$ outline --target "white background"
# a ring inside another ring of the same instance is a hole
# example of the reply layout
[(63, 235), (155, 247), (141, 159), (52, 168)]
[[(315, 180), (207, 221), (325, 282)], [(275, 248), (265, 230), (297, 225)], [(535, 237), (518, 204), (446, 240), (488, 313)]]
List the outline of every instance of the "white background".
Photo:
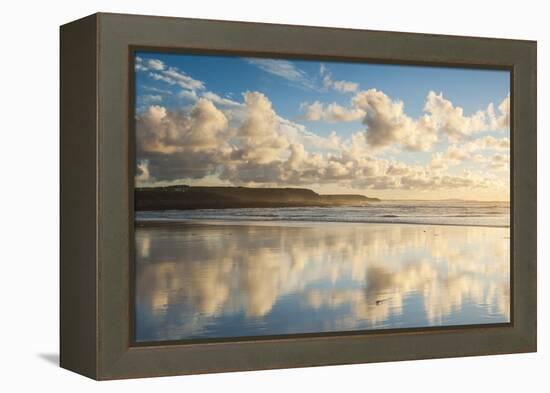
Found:
[(549, 297), (542, 283), (548, 283), (550, 270), (545, 268), (548, 251), (549, 212), (543, 203), (539, 203), (539, 352), (535, 354), (497, 356), (223, 374), (185, 377), (171, 377), (98, 383), (56, 367), (58, 348), (58, 187), (59, 153), (58, 138), (58, 26), (97, 11), (147, 14), (415, 32), (528, 39), (538, 40), (538, 97), (539, 202), (549, 199), (549, 182), (543, 168), (550, 168), (549, 139), (543, 131), (547, 122), (549, 68), (540, 66), (550, 59), (549, 18), (544, 1), (433, 1), (360, 1), (334, 0), (330, 1), (234, 0), (218, 1), (106, 0), (62, 2), (17, 0), (3, 2), (0, 12), (0, 67), (0, 248), (0, 391), (121, 391), (159, 391), (204, 392), (226, 390), (273, 392), (314, 391), (340, 392), (353, 391), (492, 392), (549, 391), (550, 351), (548, 337), (548, 315), (542, 312)]

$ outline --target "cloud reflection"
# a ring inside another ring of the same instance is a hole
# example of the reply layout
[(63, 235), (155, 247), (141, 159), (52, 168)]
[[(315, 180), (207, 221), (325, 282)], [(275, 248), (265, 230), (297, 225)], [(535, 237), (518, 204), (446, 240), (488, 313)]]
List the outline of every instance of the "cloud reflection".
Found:
[(173, 225), (138, 227), (136, 233), (137, 297), (136, 302), (137, 340), (161, 340), (197, 337), (222, 337), (384, 328), (502, 322), (509, 322), (509, 230), (505, 228), (460, 227), (372, 224), (365, 225), (347, 224), (276, 226), (278, 225)]

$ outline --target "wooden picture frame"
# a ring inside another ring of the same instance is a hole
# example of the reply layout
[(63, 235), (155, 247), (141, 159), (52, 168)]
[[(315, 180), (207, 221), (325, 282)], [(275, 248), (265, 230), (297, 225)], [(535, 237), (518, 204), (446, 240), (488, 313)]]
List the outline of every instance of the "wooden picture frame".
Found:
[[(528, 41), (249, 23), (99, 13), (61, 26), (61, 169), (61, 229), (60, 362), (62, 367), (97, 380), (374, 362), (527, 352), (536, 351), (537, 304), (536, 299), (536, 42)], [(133, 217), (133, 191), (134, 161), (132, 72), (134, 50), (148, 48), (187, 53), (233, 54), (290, 58), (325, 59), (395, 64), (432, 65), (471, 68), (506, 69), (511, 71), (511, 323), (495, 325), (423, 328), (258, 338), (238, 338), (206, 342), (162, 343), (155, 345), (137, 345), (132, 339)]]

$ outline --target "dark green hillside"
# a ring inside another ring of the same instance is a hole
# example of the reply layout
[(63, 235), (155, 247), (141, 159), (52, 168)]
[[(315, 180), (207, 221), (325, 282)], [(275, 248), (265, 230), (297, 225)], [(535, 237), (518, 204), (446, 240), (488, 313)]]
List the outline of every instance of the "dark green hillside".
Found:
[(148, 188), (139, 188), (135, 190), (135, 210), (177, 210), (200, 209), (233, 208), (257, 208), (334, 206), (346, 206), (350, 205), (359, 206), (378, 201), (377, 197), (372, 199), (362, 195), (320, 195), (311, 190), (302, 188), (259, 188), (237, 187), (198, 187), (182, 185), (175, 186)]

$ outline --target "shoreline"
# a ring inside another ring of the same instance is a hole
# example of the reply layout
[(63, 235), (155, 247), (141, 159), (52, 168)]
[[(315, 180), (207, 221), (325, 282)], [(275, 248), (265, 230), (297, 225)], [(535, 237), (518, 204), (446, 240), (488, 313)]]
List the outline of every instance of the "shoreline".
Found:
[(199, 225), (224, 226), (245, 226), (284, 227), (315, 227), (325, 225), (338, 226), (336, 225), (349, 226), (388, 225), (426, 226), (472, 227), (481, 228), (491, 228), (510, 229), (510, 226), (471, 224), (466, 225), (462, 224), (446, 223), (404, 222), (372, 221), (323, 221), (289, 220), (244, 220), (189, 219), (136, 219), (134, 216), (134, 227), (172, 226)]

